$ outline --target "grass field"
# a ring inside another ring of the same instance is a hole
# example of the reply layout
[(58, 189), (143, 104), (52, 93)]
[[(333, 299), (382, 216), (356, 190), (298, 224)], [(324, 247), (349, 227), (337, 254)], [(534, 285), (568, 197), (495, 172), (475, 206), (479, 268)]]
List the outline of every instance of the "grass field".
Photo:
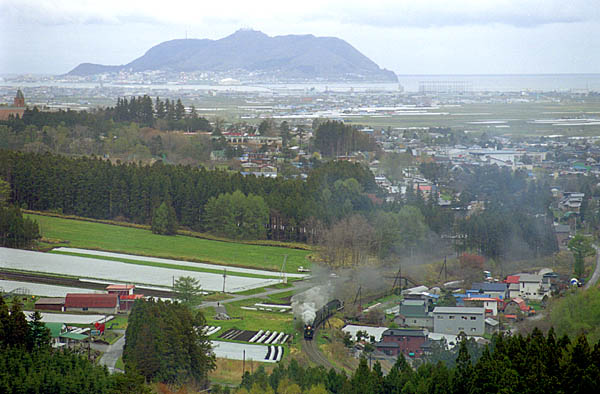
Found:
[(280, 270), (285, 255), (287, 255), (286, 272), (296, 272), (299, 266), (310, 266), (310, 261), (306, 258), (310, 251), (280, 247), (252, 245), (229, 242), (216, 241), (184, 236), (164, 236), (153, 234), (147, 230), (90, 222), (30, 214), (25, 215), (39, 222), (41, 234), (44, 238), (63, 241), (53, 246), (65, 246), (88, 249), (93, 249), (141, 255), (236, 266), (263, 269)]
[(209, 374), (210, 381), (217, 384), (228, 385), (240, 385), (244, 371), (253, 372), (257, 370), (261, 365), (268, 374), (274, 369), (276, 364), (268, 363), (263, 363), (252, 360), (246, 360), (245, 363), (240, 360), (217, 359), (217, 368)]
[(207, 325), (220, 326), (223, 328), (210, 339), (215, 339), (224, 332), (232, 328), (243, 330), (266, 330), (284, 332), (292, 334), (294, 330), (294, 322), (293, 317), (290, 313), (286, 313), (262, 311), (250, 311), (241, 309), (241, 306), (252, 306), (256, 303), (262, 303), (270, 301), (263, 298), (255, 298), (231, 303), (226, 305), (227, 313), (233, 319), (224, 321), (214, 319), (215, 312), (214, 308), (206, 308), (202, 309), (207, 320)]

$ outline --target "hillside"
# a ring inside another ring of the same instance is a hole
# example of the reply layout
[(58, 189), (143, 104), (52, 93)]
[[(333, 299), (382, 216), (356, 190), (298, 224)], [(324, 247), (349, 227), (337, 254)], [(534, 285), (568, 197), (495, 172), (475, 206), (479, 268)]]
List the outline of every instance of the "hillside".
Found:
[(247, 30), (239, 30), (233, 34), (219, 40), (199, 39), (179, 39), (164, 42), (153, 47), (142, 56), (125, 65), (117, 66), (83, 63), (70, 71), (67, 75), (81, 76), (122, 71), (137, 72), (155, 70), (171, 72), (192, 72), (196, 71), (220, 73), (251, 74), (255, 77), (260, 75), (277, 80), (328, 80), (351, 81), (377, 81), (396, 82), (398, 77), (392, 72), (381, 68), (345, 41), (334, 37), (316, 37), (312, 35), (291, 35), (271, 37), (259, 31)]

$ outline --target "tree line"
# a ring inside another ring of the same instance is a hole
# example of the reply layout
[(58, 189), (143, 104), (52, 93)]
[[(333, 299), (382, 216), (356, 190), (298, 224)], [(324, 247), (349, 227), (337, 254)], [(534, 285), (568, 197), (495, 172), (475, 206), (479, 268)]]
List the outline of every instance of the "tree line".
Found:
[(378, 149), (375, 139), (370, 135), (342, 122), (332, 121), (327, 121), (318, 125), (315, 131), (314, 144), (315, 149), (320, 151), (323, 155), (337, 157), (335, 156), (347, 155), (353, 152), (360, 151), (375, 151)]
[(187, 112), (180, 100), (161, 100), (158, 96), (154, 102), (148, 95), (139, 97), (119, 98), (115, 107), (100, 108), (91, 112), (66, 110), (52, 111), (40, 111), (37, 107), (27, 108), (21, 118), (13, 118), (0, 122), (0, 148), (38, 152), (49, 152), (76, 155), (103, 155), (115, 156), (129, 161), (148, 160), (154, 157), (167, 157), (174, 162), (208, 162), (213, 145), (209, 135), (186, 135), (168, 132), (174, 130), (193, 132), (198, 131), (212, 132), (212, 126), (207, 119), (198, 115), (193, 107)]
[(35, 221), (28, 218), (24, 218), (18, 206), (8, 204), (10, 196), (10, 184), (0, 178), (0, 246), (14, 248), (26, 248), (31, 246), (35, 240), (40, 238), (39, 226)]
[[(175, 223), (182, 227), (232, 238), (311, 242), (329, 247), (329, 255), (342, 255), (334, 250), (345, 244), (384, 258), (391, 254), (413, 254), (421, 249), (434, 250), (432, 242), (439, 242), (442, 235), (454, 235), (458, 252), (473, 251), (494, 259), (519, 258), (553, 253), (557, 247), (548, 213), (548, 185), (524, 178), (518, 171), (512, 174), (502, 169), (471, 169), (472, 173), (456, 176), (456, 187), (461, 196), (452, 203), (455, 210), (437, 205), (439, 191), (425, 197), (410, 184), (404, 201), (385, 202), (371, 172), (362, 165), (339, 161), (331, 161), (320, 165), (311, 171), (307, 180), (244, 176), (239, 173), (177, 165), (166, 165), (159, 161), (151, 165), (117, 162), (91, 157), (73, 158), (50, 154), (26, 153), (0, 150), (0, 177), (10, 183), (10, 201), (19, 206), (32, 210), (60, 212), (84, 217), (121, 220), (144, 224), (161, 223), (162, 233), (172, 233)], [(361, 227), (363, 242), (352, 242), (359, 232), (344, 231), (342, 221), (358, 215), (368, 222)], [(463, 208), (473, 199), (483, 199), (484, 210), (467, 211)], [(505, 191), (492, 192), (501, 185)], [(362, 258), (356, 255), (351, 259), (356, 261)]]
[(552, 328), (545, 337), (537, 328), (527, 337), (494, 335), (490, 344), (480, 351), (480, 355), (476, 360), (470, 355), (466, 339), (459, 343), (455, 361), (450, 365), (440, 361), (434, 363), (425, 361), (412, 368), (401, 354), (388, 374), (384, 376), (378, 361), (371, 369), (365, 357), (361, 358), (358, 368), (349, 376), (322, 367), (304, 368), (293, 360), (286, 366), (279, 363), (269, 375), (262, 368), (251, 374), (246, 372), (239, 388), (234, 390), (219, 387), (212, 392), (244, 394), (249, 393), (311, 393), (378, 394), (389, 393), (408, 394), (443, 393), (458, 394), (501, 393), (505, 394), (540, 393), (594, 393), (600, 377), (600, 344), (591, 347), (583, 334), (572, 341), (566, 336), (557, 339)]
[[(214, 230), (220, 232), (215, 221), (207, 212), (224, 213), (206, 208), (211, 198), (226, 200), (226, 195), (239, 191), (245, 196), (254, 195), (261, 199), (244, 197), (250, 202), (243, 217), (258, 220), (246, 226), (250, 237), (254, 236), (280, 240), (305, 241), (310, 217), (317, 218), (328, 225), (340, 219), (346, 213), (339, 210), (338, 205), (330, 202), (343, 201), (348, 210), (363, 212), (373, 209), (372, 202), (365, 196), (365, 191), (377, 191), (372, 175), (360, 165), (348, 163), (329, 163), (316, 170), (309, 181), (266, 178), (261, 178), (220, 170), (209, 170), (184, 166), (166, 165), (160, 162), (149, 165), (116, 163), (93, 157), (71, 158), (58, 155), (0, 151), (0, 178), (6, 179), (11, 184), (10, 199), (19, 206), (34, 210), (52, 211), (99, 219), (120, 219), (137, 223), (150, 224), (155, 210), (164, 202), (173, 207), (178, 223), (182, 226), (199, 231)], [(334, 195), (323, 196), (322, 190), (332, 187), (344, 177), (354, 175), (353, 187), (349, 188), (340, 186)], [(268, 208), (268, 215), (264, 215), (264, 205)], [(260, 221), (265, 229), (258, 231)]]

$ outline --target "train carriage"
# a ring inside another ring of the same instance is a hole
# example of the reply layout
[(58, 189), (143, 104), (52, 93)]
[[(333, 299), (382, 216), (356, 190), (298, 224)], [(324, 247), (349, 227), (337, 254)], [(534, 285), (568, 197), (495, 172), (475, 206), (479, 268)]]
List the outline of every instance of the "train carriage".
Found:
[(343, 309), (343, 304), (340, 300), (334, 299), (325, 305), (317, 311), (314, 321), (311, 323), (305, 324), (304, 329), (304, 338), (307, 340), (312, 340), (316, 329), (320, 324), (337, 311)]

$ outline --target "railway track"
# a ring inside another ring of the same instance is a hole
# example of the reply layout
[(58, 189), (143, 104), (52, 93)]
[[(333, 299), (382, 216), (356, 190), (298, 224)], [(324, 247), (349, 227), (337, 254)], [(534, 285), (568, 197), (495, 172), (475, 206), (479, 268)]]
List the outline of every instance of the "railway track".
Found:
[(316, 341), (302, 339), (302, 348), (305, 352), (311, 361), (318, 365), (320, 365), (324, 367), (328, 370), (332, 368), (337, 372), (341, 372), (342, 370), (331, 363), (327, 358), (318, 348)]

